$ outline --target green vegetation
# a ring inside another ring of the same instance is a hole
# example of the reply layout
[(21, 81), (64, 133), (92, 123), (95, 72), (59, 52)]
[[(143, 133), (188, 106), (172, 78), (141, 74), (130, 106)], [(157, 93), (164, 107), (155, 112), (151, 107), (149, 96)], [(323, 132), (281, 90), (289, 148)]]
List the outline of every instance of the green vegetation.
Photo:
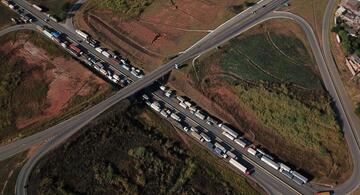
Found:
[(337, 25), (332, 28), (332, 32), (334, 32), (338, 34), (340, 38), (341, 42), (341, 45), (346, 56), (347, 55), (356, 54), (359, 56), (360, 56), (360, 38), (356, 36), (357, 37), (352, 36), (348, 33), (346, 29), (349, 28), (343, 21), (339, 20), (338, 19)]
[(341, 141), (342, 135), (339, 130), (340, 128), (337, 123), (333, 111), (328, 102), (318, 102), (317, 104), (320, 108), (312, 107), (310, 108), (298, 100), (290, 97), (287, 94), (270, 92), (262, 86), (247, 89), (240, 85), (236, 87), (237, 96), (242, 103), (252, 110), (263, 123), (263, 124), (271, 129), (286, 140), (303, 147), (314, 149), (320, 151), (323, 142), (325, 142), (329, 134), (335, 135), (331, 141)]
[(121, 14), (121, 18), (124, 19), (132, 19), (138, 17), (145, 9), (147, 7), (151, 4), (153, 0), (106, 0), (99, 3), (100, 7), (105, 8), (111, 9), (113, 11)]
[(229, 10), (237, 14), (252, 6), (256, 4), (257, 3), (253, 2), (246, 1), (245, 3), (238, 5), (233, 5), (229, 7)]
[(292, 83), (307, 88), (321, 88), (320, 80), (314, 72), (314, 68), (312, 59), (301, 41), (295, 38), (271, 32), (267, 34), (266, 33), (251, 35), (250, 36), (232, 40), (221, 58), (220, 64), (225, 71), (235, 74), (246, 80), (263, 81), (286, 83)]
[[(171, 126), (163, 122), (160, 117), (151, 112), (143, 112), (139, 105), (133, 104), (126, 100), (115, 106), (109, 111), (84, 128), (81, 133), (46, 157), (34, 170), (28, 192), (40, 194), (56, 194), (60, 193), (79, 194), (85, 193), (92, 194), (224, 194), (257, 194), (244, 179), (222, 166), (219, 170), (207, 165), (217, 163), (216, 157), (210, 156), (203, 150), (197, 153), (202, 158), (194, 159), (195, 153), (185, 148), (174, 133)], [(230, 175), (231, 179), (223, 177), (225, 173)], [(205, 164), (202, 157), (210, 159)], [(158, 126), (152, 126), (150, 120)]]
[[(248, 32), (232, 40), (227, 44), (214, 51), (206, 56), (201, 57), (198, 63), (196, 73), (192, 72), (193, 79), (201, 92), (225, 111), (234, 117), (237, 121), (229, 121), (236, 127), (244, 132), (249, 139), (255, 138), (255, 143), (263, 146), (285, 161), (303, 170), (315, 178), (315, 181), (334, 184), (345, 180), (350, 172), (352, 165), (348, 162), (349, 157), (343, 135), (332, 106), (332, 100), (322, 86), (320, 77), (314, 61), (301, 40), (286, 33), (275, 32), (270, 25), (264, 25)], [(303, 155), (292, 155), (299, 152)]]
[(13, 18), (17, 17), (16, 13), (11, 10), (3, 5), (4, 4), (0, 3), (0, 11), (1, 15), (0, 20), (0, 30), (5, 28), (11, 25), (12, 22), (11, 21), (12, 16)]
[(0, 162), (0, 190), (1, 194), (7, 195), (14, 194), (14, 189), (18, 173), (20, 170), (23, 164), (26, 157), (26, 151), (18, 154), (8, 159), (1, 161)]
[(72, 5), (77, 1), (75, 0), (30, 0), (30, 2), (46, 8), (50, 11), (47, 12), (49, 13), (60, 21), (61, 21), (65, 20), (67, 16), (67, 12), (71, 9)]

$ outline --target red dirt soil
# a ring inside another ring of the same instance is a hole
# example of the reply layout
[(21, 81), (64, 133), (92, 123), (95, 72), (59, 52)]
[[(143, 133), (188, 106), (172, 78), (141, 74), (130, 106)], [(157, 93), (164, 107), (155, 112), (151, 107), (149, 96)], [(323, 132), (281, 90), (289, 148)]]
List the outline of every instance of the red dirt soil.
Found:
[[(94, 36), (99, 33), (106, 35), (97, 38), (107, 37), (108, 41), (102, 40), (111, 46), (122, 51), (130, 56), (125, 56), (142, 63), (143, 67), (146, 71), (150, 71), (163, 60), (165, 56), (169, 56), (184, 50), (197, 40), (206, 34), (206, 32), (196, 32), (188, 30), (206, 30), (213, 29), (233, 14), (226, 10), (229, 6), (242, 4), (245, 0), (230, 0), (216, 1), (208, 0), (204, 1), (182, 0), (173, 1), (174, 4), (167, 0), (158, 0), (153, 2), (150, 6), (146, 8), (139, 18), (128, 20), (121, 20), (117, 13), (104, 9), (96, 8), (89, 6), (84, 6), (83, 10), (78, 13), (75, 23), (78, 27), (87, 31)], [(152, 55), (138, 50), (136, 45), (140, 45), (154, 55)], [(110, 32), (108, 27), (112, 27), (115, 31)], [(116, 35), (120, 33), (123, 37)]]
[[(9, 51), (15, 49), (17, 50), (16, 55), (12, 56), (9, 60), (16, 60), (20, 58), (25, 59), (24, 67), (24, 71), (30, 71), (31, 75), (25, 78), (23, 83), (26, 85), (27, 81), (29, 81), (40, 76), (47, 78), (45, 79), (49, 84), (46, 99), (46, 105), (42, 110), (41, 114), (30, 118), (24, 117), (17, 117), (16, 122), (17, 129), (22, 129), (34, 123), (42, 121), (56, 116), (64, 110), (71, 101), (70, 100), (76, 96), (89, 96), (94, 90), (94, 86), (96, 90), (105, 90), (108, 86), (105, 81), (93, 75), (93, 73), (84, 67), (75, 60), (73, 59), (67, 59), (63, 57), (49, 57), (46, 51), (33, 45), (31, 42), (26, 42), (24, 38), (20, 38), (14, 43), (8, 42), (0, 47), (0, 51)], [(29, 104), (38, 105), (33, 102), (29, 102)], [(31, 71), (35, 68), (40, 71)]]

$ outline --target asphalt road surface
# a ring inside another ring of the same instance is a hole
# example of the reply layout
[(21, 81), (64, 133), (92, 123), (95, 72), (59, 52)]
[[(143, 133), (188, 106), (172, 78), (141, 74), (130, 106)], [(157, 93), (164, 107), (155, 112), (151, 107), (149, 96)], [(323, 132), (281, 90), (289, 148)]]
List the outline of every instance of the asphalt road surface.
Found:
[[(187, 54), (191, 57), (187, 57), (181, 58), (178, 62), (175, 58), (174, 62), (171, 62), (163, 66), (169, 66), (169, 69), (163, 69), (159, 72), (163, 72), (158, 78), (165, 74), (173, 68), (173, 64), (181, 62), (184, 59), (188, 59), (206, 51), (237, 35), (252, 26), (263, 21), (267, 20), (271, 18), (288, 18), (294, 20), (300, 24), (303, 28), (308, 38), (313, 51), (317, 62), (321, 70), (321, 73), (325, 84), (329, 85), (327, 88), (336, 101), (336, 90), (334, 90), (335, 96), (331, 93), (332, 89), (330, 88), (335, 88), (333, 82), (321, 53), (320, 47), (317, 43), (316, 38), (310, 26), (301, 18), (297, 16), (287, 13), (281, 12), (277, 12), (264, 17), (264, 15), (255, 20), (253, 20), (245, 25), (238, 25), (237, 30), (232, 28), (226, 28), (229, 34), (225, 33), (224, 35), (221, 30), (218, 34), (221, 38), (217, 39), (217, 36), (208, 36), (212, 34), (210, 34), (185, 52), (183, 55), (179, 56), (179, 58), (185, 54), (194, 52), (196, 54)], [(24, 175), (19, 175), (19, 178), (27, 178), (30, 173), (30, 171), (39, 159), (47, 152), (52, 149), (76, 132), (77, 131), (67, 131), (65, 132), (60, 130), (56, 133), (48, 141), (42, 148), (45, 148), (40, 152), (36, 153), (26, 164), (23, 169), (27, 170)], [(274, 178), (261, 174), (266, 174), (266, 171), (256, 171), (255, 173), (260, 176), (254, 175), (255, 180), (261, 184), (266, 189), (271, 193), (277, 194), (279, 193), (286, 194), (295, 192), (283, 190), (275, 190), (279, 187)], [(127, 97), (134, 93), (131, 89), (126, 94), (121, 95), (117, 95), (139, 82), (138, 81), (123, 90), (121, 90), (118, 94), (114, 95), (118, 98), (122, 99)], [(100, 114), (95, 115), (89, 114), (90, 116), (89, 120), (83, 120), (85, 119), (80, 117), (76, 120), (83, 121), (83, 123), (79, 123), (84, 125), (91, 120)], [(100, 105), (99, 109), (107, 108), (112, 106), (107, 107), (104, 105), (115, 104), (117, 101), (117, 99), (113, 100), (109, 100), (107, 103)], [(305, 189), (301, 189), (301, 193), (308, 194), (312, 193), (315, 190), (303, 188)], [(212, 47), (206, 46), (202, 46), (204, 41), (209, 43), (209, 40), (214, 41), (214, 45)], [(137, 90), (146, 86), (154, 82), (150, 79), (149, 83), (145, 83), (138, 88), (134, 87)], [(336, 188), (336, 192), (340, 194), (346, 191)], [(80, 125), (78, 124), (74, 124), (74, 126), (69, 126), (65, 129), (73, 129), (72, 127)], [(344, 189), (351, 190), (348, 186), (345, 186)], [(358, 181), (349, 182), (354, 184), (360, 182)], [(347, 136), (347, 131), (345, 126), (344, 131)], [(3, 154), (1, 151), (2, 147), (0, 150), (0, 158)], [(26, 181), (24, 181), (22, 186), (25, 186)], [(215, 128), (212, 132), (218, 132)], [(347, 138), (349, 145), (351, 145), (349, 139)], [(153, 74), (155, 78), (159, 75)], [(143, 78), (147, 78), (150, 74), (149, 74)], [(268, 181), (265, 179), (267, 178), (271, 179)], [(17, 192), (21, 191), (21, 189), (18, 189)], [(195, 121), (200, 124), (202, 122)], [(242, 21), (245, 18), (241, 17)], [(220, 28), (224, 28), (221, 25)], [(50, 132), (56, 132), (55, 130)], [(358, 150), (356, 154), (359, 154)], [(143, 79), (139, 80), (142, 81)], [(283, 188), (286, 189), (287, 187)], [(235, 23), (237, 22), (233, 21)], [(340, 82), (341, 85), (341, 79)]]
[[(48, 140), (48, 142), (43, 146), (44, 150), (41, 151), (43, 152), (36, 153), (28, 162), (24, 167), (25, 168), (22, 169), (26, 171), (20, 173), (19, 178), (24, 178), (28, 178), (29, 175), (31, 170), (36, 163), (38, 159), (40, 159), (45, 153), (53, 148), (57, 144), (51, 144), (54, 142), (58, 140), (60, 144), (63, 140), (72, 135), (72, 133), (75, 133), (77, 129), (73, 128), (65, 128), (68, 129), (72, 129), (72, 131), (70, 132), (65, 133), (58, 137), (54, 137), (54, 139)], [(131, 95), (131, 91), (135, 92), (133, 91), (135, 90), (129, 90), (129, 86), (128, 88), (129, 92), (123, 91), (125, 90), (121, 90), (122, 93), (115, 98), (119, 100), (127, 97)], [(92, 117), (88, 117), (85, 115), (80, 115), (82, 116), (86, 116), (86, 120), (81, 119), (81, 118), (75, 121), (80, 121), (84, 122), (81, 124), (86, 124), (86, 123), (94, 118), (102, 112), (96, 112), (98, 113), (91, 116)], [(17, 188), (17, 193), (25, 193), (24, 188)], [(173, 68), (175, 62), (176, 63), (180, 63), (176, 61), (171, 63), (171, 66), (167, 66), (171, 69)], [(290, 192), (288, 191), (284, 191), (286, 188), (280, 188), (284, 193), (282, 194), (287, 194)], [(107, 108), (102, 105), (97, 106), (102, 109), (106, 110)], [(23, 185), (17, 185), (20, 186), (25, 186), (26, 180), (27, 179), (24, 179)], [(276, 184), (272, 187), (278, 188), (279, 185)], [(191, 49), (184, 52), (186, 53), (190, 51), (191, 51)], [(241, 32), (239, 32), (238, 33), (234, 35), (233, 33), (232, 37), (236, 35)], [(206, 39), (202, 39), (201, 41), (206, 41)], [(112, 101), (108, 99), (108, 102), (114, 102)], [(231, 22), (235, 22), (237, 21), (231, 20)], [(227, 36), (228, 39), (232, 38), (228, 36)], [(224, 28), (225, 25), (220, 26)], [(165, 72), (161, 74), (165, 74), (168, 72)], [(274, 7), (270, 9), (274, 9), (276, 7)], [(236, 19), (241, 19), (240, 17)], [(263, 178), (267, 178), (265, 177), (260, 177)], [(195, 48), (197, 47), (193, 47), (191, 48)], [(113, 104), (115, 103), (111, 103), (109, 104)], [(271, 180), (273, 179), (269, 179), (267, 180)], [(278, 194), (277, 192), (274, 194)], [(24, 7), (26, 6), (21, 5)], [(95, 110), (94, 107), (93, 110)], [(69, 34), (71, 33), (66, 33)], [(270, 182), (273, 183), (275, 182)]]
[(339, 74), (336, 64), (332, 55), (331, 49), (330, 36), (330, 29), (332, 26), (334, 9), (337, 3), (337, 0), (329, 0), (327, 7), (325, 11), (322, 26), (322, 41), (324, 57), (326, 62), (329, 75), (329, 80), (325, 84), (334, 86), (330, 89), (326, 86), (331, 94), (335, 101), (343, 122), (343, 128), (350, 152), (352, 157), (353, 165), (353, 172), (350, 178), (346, 182), (342, 184), (337, 186), (333, 191), (337, 194), (347, 194), (353, 191), (359, 187), (360, 181), (360, 131), (360, 122), (358, 118), (354, 112), (354, 106), (344, 87)]

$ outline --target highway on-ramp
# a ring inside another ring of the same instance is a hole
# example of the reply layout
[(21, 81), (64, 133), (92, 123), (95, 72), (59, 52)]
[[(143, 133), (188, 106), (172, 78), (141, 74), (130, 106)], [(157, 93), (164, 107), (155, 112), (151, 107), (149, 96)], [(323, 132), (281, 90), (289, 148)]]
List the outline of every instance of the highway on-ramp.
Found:
[[(232, 38), (252, 26), (256, 24), (272, 18), (286, 18), (294, 20), (299, 23), (304, 30), (308, 38), (316, 60), (320, 68), (322, 77), (327, 88), (337, 103), (342, 103), (336, 99), (337, 92), (332, 81), (329, 71), (323, 57), (315, 35), (310, 26), (301, 18), (292, 14), (284, 12), (278, 12), (267, 15), (268, 9), (263, 15), (256, 19), (252, 20), (246, 20), (243, 25), (237, 23), (235, 19), (231, 25), (238, 25), (234, 27), (225, 25), (220, 27), (225, 29), (221, 29), (216, 35), (210, 34), (186, 51), (181, 55), (153, 72), (147, 75), (142, 79), (127, 87), (108, 99), (84, 112), (86, 117), (82, 117), (83, 113), (76, 116), (76, 122), (70, 122), (71, 120), (65, 121), (69, 126), (63, 126), (59, 125), (48, 132), (52, 132), (55, 136), (48, 140), (48, 141), (25, 165), (18, 178), (28, 178), (31, 170), (39, 159), (48, 151), (49, 151), (65, 140), (78, 130), (78, 129), (86, 124), (112, 105), (124, 98), (128, 97), (137, 91), (149, 85), (172, 69), (175, 63), (180, 63), (197, 55), (209, 50), (214, 47)], [(272, 185), (275, 181), (258, 181), (272, 193), (276, 194), (276, 190), (280, 186)], [(25, 191), (23, 187), (26, 183), (26, 179), (22, 179), (17, 186), (23, 186), (16, 189), (18, 193)], [(313, 190), (305, 189), (304, 194), (312, 192)], [(340, 192), (348, 192), (341, 189), (335, 189), (340, 194)], [(352, 131), (344, 129), (346, 136), (348, 131)], [(141, 82), (143, 79), (151, 77), (151, 78)], [(1, 148), (0, 151), (0, 159), (2, 155)], [(335, 96), (331, 92), (335, 91)], [(97, 110), (99, 114), (94, 114)], [(89, 111), (88, 116), (85, 112)], [(352, 145), (348, 139), (349, 145)], [(268, 177), (259, 177), (263, 179)], [(270, 191), (269, 188), (275, 188)], [(286, 194), (283, 190), (281, 193)], [(60, 128), (65, 127), (64, 129)]]
[(342, 119), (344, 132), (352, 158), (353, 164), (353, 172), (350, 178), (344, 183), (337, 186), (333, 189), (336, 194), (348, 194), (358, 188), (360, 184), (360, 126), (359, 118), (355, 115), (354, 110), (354, 106), (346, 90), (345, 89), (341, 79), (333, 56), (331, 51), (330, 34), (330, 30), (334, 15), (333, 16), (335, 5), (336, 7), (337, 1), (335, 0), (329, 0), (324, 14), (322, 26), (322, 41), (324, 57), (326, 62), (328, 71), (330, 76), (329, 80), (326, 84), (333, 83), (333, 89), (331, 90), (328, 89), (330, 93), (335, 100), (338, 109)]

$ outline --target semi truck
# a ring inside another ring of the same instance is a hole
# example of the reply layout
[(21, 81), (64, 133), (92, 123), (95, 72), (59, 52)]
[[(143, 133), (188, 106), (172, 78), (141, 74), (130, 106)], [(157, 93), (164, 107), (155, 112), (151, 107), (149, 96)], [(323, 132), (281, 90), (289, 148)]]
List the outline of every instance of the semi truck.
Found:
[(181, 122), (181, 119), (177, 114), (173, 113), (169, 116), (172, 118), (176, 121), (179, 122)]
[(227, 151), (226, 153), (228, 157), (235, 159), (237, 159), (237, 156), (232, 152), (231, 151)]
[(308, 181), (308, 179), (299, 173), (295, 171), (291, 171), (291, 172), (294, 177), (294, 178), (298, 178), (300, 180), (304, 183), (307, 183)]
[(226, 153), (227, 149), (226, 151), (225, 147), (220, 144), (221, 143), (215, 142), (215, 144), (214, 144), (216, 148), (218, 148), (224, 153)]
[(36, 4), (32, 4), (32, 7), (41, 12), (43, 11), (43, 9), (37, 5)]
[(51, 32), (47, 31), (49, 30), (44, 29), (43, 32), (48, 38), (52, 39), (52, 35)]
[(187, 107), (187, 105), (182, 102), (179, 102), (179, 104), (182, 108), (186, 109)]
[(228, 133), (224, 131), (221, 133), (228, 138), (233, 141), (235, 138), (231, 135)]
[(206, 133), (202, 132), (200, 134), (206, 142), (211, 142), (211, 139)]
[(196, 132), (192, 131), (190, 134), (197, 139), (202, 142), (204, 141), (203, 137), (199, 134)]
[(102, 51), (101, 53), (103, 53), (101, 54), (108, 58), (111, 58), (111, 54), (110, 53), (106, 51)]
[(238, 169), (243, 173), (246, 175), (250, 175), (250, 171), (248, 171), (248, 170), (244, 165), (232, 158), (229, 160), (229, 163)]
[(81, 49), (74, 43), (72, 43), (72, 45), (71, 43), (69, 47), (71, 50), (72, 51), (77, 55), (81, 55), (82, 53)]
[(247, 149), (247, 152), (254, 156), (258, 153), (257, 152), (254, 148), (250, 147)]
[(206, 116), (199, 110), (195, 113), (195, 116), (202, 120), (204, 120)]
[(95, 50), (100, 53), (102, 54), (103, 49), (100, 47), (96, 47)]
[(236, 139), (234, 139), (234, 142), (238, 144), (239, 145), (241, 146), (239, 147), (245, 148), (247, 145), (245, 141), (244, 141), (240, 138)]
[(160, 112), (161, 108), (160, 104), (158, 103), (160, 102), (154, 101), (151, 105), (150, 107), (157, 112)]
[(224, 124), (219, 124), (219, 126), (221, 129), (222, 130), (225, 132), (226, 132), (235, 138), (239, 137), (238, 136), (238, 133), (237, 133), (232, 129)]
[(279, 170), (280, 167), (278, 163), (275, 162), (266, 156), (262, 156), (261, 158), (261, 162), (262, 161), (271, 167), (276, 170)]
[(86, 33), (80, 30), (75, 30), (75, 32), (79, 35), (85, 40), (87, 40), (89, 37), (90, 36)]

